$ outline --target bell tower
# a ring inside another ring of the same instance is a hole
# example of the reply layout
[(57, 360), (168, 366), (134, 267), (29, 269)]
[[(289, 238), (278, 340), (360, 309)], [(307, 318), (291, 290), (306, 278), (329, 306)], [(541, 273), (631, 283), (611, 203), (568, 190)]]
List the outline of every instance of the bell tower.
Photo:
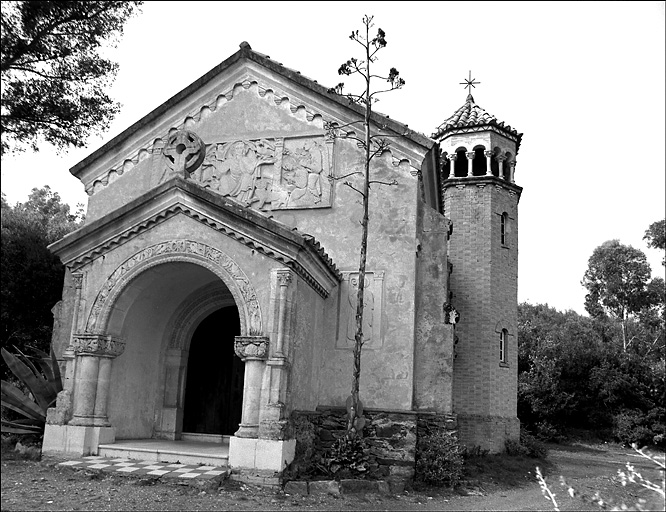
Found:
[(453, 230), (449, 241), (448, 256), (450, 264), (450, 302), (461, 315), (456, 330), (453, 391), (453, 409), (457, 416), (459, 437), (463, 444), (497, 452), (503, 451), (506, 439), (519, 439), (519, 422), (517, 416), (517, 304), (518, 252), (518, 204), (522, 188), (515, 184), (515, 166), (522, 135), (478, 106), (471, 94), (472, 80), (466, 80), (470, 91), (464, 105), (440, 125), (433, 138), (439, 142), (443, 213), (452, 223)]

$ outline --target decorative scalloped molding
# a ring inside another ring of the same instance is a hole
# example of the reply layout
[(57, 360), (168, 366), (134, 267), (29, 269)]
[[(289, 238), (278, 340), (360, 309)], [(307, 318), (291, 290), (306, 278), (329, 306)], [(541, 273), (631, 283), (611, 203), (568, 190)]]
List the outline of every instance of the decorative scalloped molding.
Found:
[[(327, 298), (329, 293), (299, 262), (284, 254), (278, 252), (230, 226), (225, 225), (209, 216), (188, 206), (178, 203), (156, 214), (115, 236), (106, 240), (97, 246), (81, 255), (67, 265), (74, 273), (82, 267), (113, 248), (121, 245), (145, 231), (178, 214), (183, 214), (228, 236), (254, 250), (284, 264), (290, 268), (315, 290), (322, 298)], [(331, 258), (327, 255), (320, 243), (311, 236), (302, 234), (306, 244), (314, 250), (333, 272), (337, 276), (341, 278), (341, 275)]]
[[(219, 94), (212, 100), (204, 103), (204, 105), (188, 113), (180, 124), (170, 128), (165, 135), (156, 138), (151, 142), (138, 150), (134, 156), (124, 159), (122, 164), (113, 167), (109, 170), (92, 180), (85, 190), (89, 196), (94, 195), (101, 187), (105, 187), (126, 172), (130, 171), (141, 161), (162, 149), (164, 142), (173, 131), (184, 129), (194, 131), (200, 121), (206, 118), (232, 100), (240, 91), (253, 89), (261, 99), (282, 107), (297, 119), (313, 124), (315, 128), (323, 129), (324, 123), (324, 116), (308, 105), (306, 101), (294, 94), (290, 97), (287, 93), (276, 88), (265, 87), (260, 85), (257, 78), (247, 74), (244, 78), (237, 82), (225, 92)], [(405, 156), (394, 156), (392, 151), (389, 149), (395, 168), (405, 164), (411, 166), (410, 159)], [(345, 124), (343, 120), (332, 117), (329, 121), (339, 125)], [(355, 132), (349, 130), (344, 136), (349, 136)]]

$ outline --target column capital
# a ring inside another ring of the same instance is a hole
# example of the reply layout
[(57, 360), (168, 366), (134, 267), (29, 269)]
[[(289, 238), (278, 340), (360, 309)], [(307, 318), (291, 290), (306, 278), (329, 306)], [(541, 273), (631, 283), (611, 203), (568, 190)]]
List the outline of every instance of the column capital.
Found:
[(235, 339), (234, 347), (236, 355), (241, 358), (244, 362), (248, 360), (265, 360), (268, 354), (269, 338), (264, 336), (236, 336)]
[(125, 342), (123, 339), (109, 335), (102, 334), (80, 333), (73, 335), (72, 343), (72, 347), (76, 355), (88, 355), (111, 358), (117, 357), (123, 353), (125, 346)]
[(448, 154), (447, 157), (452, 162), (457, 160), (457, 154), (453, 153), (455, 154)]
[(278, 284), (283, 287), (287, 287), (292, 281), (292, 272), (287, 269), (283, 269), (276, 272)]
[(466, 155), (469, 160), (473, 160), (475, 157), (475, 152), (473, 151), (469, 152), (466, 152)]
[(78, 290), (82, 289), (83, 281), (84, 274), (81, 272), (73, 272), (72, 275), (73, 280), (75, 289), (79, 289)]
[(502, 162), (506, 160), (506, 156), (501, 154), (500, 154), (495, 157), (495, 158), (498, 162)]
[(489, 150), (485, 150), (484, 153), (485, 156), (489, 158), (493, 156), (493, 152)]

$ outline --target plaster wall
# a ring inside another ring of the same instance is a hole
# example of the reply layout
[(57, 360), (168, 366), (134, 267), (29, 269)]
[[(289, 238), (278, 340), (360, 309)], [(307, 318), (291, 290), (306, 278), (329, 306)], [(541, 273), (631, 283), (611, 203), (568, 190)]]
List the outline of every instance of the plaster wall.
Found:
[(325, 335), (323, 328), (325, 315), (335, 316), (331, 303), (335, 302), (335, 295), (325, 300), (299, 278), (294, 296), (295, 307), (293, 308), (290, 321), (291, 333), (290, 359), (292, 363), (287, 393), (288, 398), (287, 403), (286, 416), (293, 410), (314, 410), (319, 402), (318, 367), (322, 352), (321, 343)]
[(419, 200), (418, 207), (416, 271), (414, 358), (414, 409), (419, 410), (428, 410), (440, 413), (451, 413), (453, 408), (452, 398), (453, 370), (454, 326), (445, 322), (444, 306), (448, 301), (448, 277), (447, 242), (450, 223), (445, 217)]
[[(380, 343), (376, 348), (365, 348), (362, 355), (361, 396), (366, 406), (403, 410), (412, 408), (413, 370), (415, 244), (417, 181), (404, 165), (395, 165), (389, 153), (376, 160), (371, 171), (372, 179), (390, 182), (395, 179), (398, 184), (394, 186), (375, 186), (371, 189), (367, 271), (384, 272), (382, 298), (381, 324), (373, 327), (379, 329)], [(359, 194), (339, 181), (334, 183), (332, 209), (293, 211), (274, 211), (273, 215), (277, 220), (314, 236), (324, 247), (340, 270), (357, 272), (359, 266), (362, 210)], [(320, 405), (343, 405), (349, 393), (351, 384), (352, 346), (340, 348), (334, 334), (347, 326), (336, 325), (334, 330), (327, 327), (324, 340), (320, 376)], [(354, 141), (337, 139), (334, 156), (336, 175), (342, 176), (363, 168), (363, 156)], [(354, 176), (347, 179), (358, 189), (361, 185), (360, 180)], [(340, 308), (348, 307), (345, 297), (339, 297)]]

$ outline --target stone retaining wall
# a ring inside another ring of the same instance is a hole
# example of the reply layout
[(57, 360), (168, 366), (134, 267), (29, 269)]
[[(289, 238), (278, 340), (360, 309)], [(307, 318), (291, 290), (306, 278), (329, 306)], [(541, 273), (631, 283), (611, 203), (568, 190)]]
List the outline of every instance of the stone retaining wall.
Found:
[[(432, 429), (440, 429), (455, 430), (457, 425), (455, 415), (442, 415), (429, 412), (389, 411), (373, 409), (365, 409), (366, 424), (363, 430), (363, 436), (369, 449), (369, 469), (365, 478), (375, 480), (385, 480), (393, 490), (402, 487), (414, 479), (418, 436)], [(347, 411), (344, 407), (319, 407), (314, 411), (293, 411), (290, 423), (294, 426), (294, 435), (297, 441), (294, 478), (300, 478), (298, 465), (305, 466), (313, 460), (320, 460), (332, 446), (337, 438), (342, 437), (346, 432)]]

